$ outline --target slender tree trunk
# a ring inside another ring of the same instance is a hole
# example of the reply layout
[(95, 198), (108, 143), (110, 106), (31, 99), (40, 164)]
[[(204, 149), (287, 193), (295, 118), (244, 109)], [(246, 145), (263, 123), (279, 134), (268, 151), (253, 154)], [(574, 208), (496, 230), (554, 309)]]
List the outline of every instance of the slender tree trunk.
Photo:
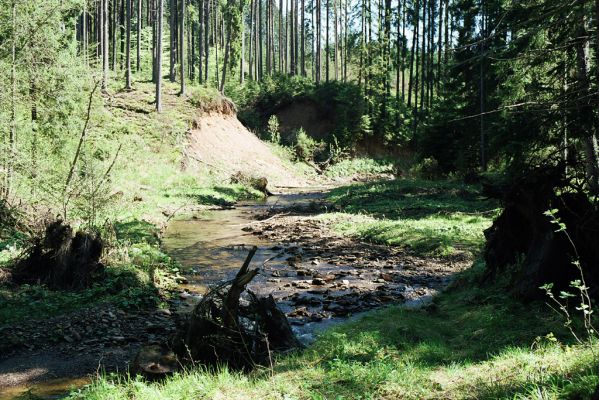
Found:
[(278, 36), (279, 65), (279, 73), (284, 73), (284, 53), (283, 51), (284, 47), (283, 43), (284, 39), (283, 34), (283, 0), (279, 0), (279, 4), (278, 27), (278, 32), (279, 38)]
[(330, 66), (329, 62), (330, 56), (329, 57), (330, 45), (329, 37), (330, 25), (330, 17), (329, 19), (330, 11), (330, 0), (326, 0), (326, 21), (325, 42), (326, 40), (325, 47), (325, 81), (328, 82), (330, 77)]
[(119, 26), (120, 39), (119, 68), (123, 70), (123, 58), (125, 54), (126, 40), (126, 34), (125, 11), (125, 2), (129, 0), (120, 0)]
[(481, 5), (481, 28), (482, 36), (480, 64), (480, 141), (480, 159), (482, 172), (487, 170), (486, 142), (485, 123), (484, 117), (485, 109), (485, 50), (486, 30), (485, 21), (486, 17), (485, 8), (485, 1), (482, 0)]
[(439, 0), (439, 24), (438, 29), (437, 52), (437, 65), (436, 88), (438, 94), (440, 91), (441, 77), (442, 69), (441, 71), (442, 66), (441, 61), (442, 63), (442, 33), (444, 20), (443, 17), (443, 0)]
[(126, 43), (126, 89), (131, 91), (131, 25), (132, 3), (131, 5), (132, 0), (125, 0), (127, 4), (127, 13), (126, 22), (127, 26)]
[(204, 16), (204, 37), (205, 59), (205, 78), (204, 80), (206, 84), (208, 84), (209, 74), (209, 54), (210, 32), (210, 0), (204, 0), (205, 11)]
[[(112, 70), (115, 71), (117, 70), (117, 33), (119, 29), (118, 24), (118, 13), (119, 5), (118, 0), (112, 0), (112, 34), (111, 38), (112, 48)], [(111, 0), (106, 0), (109, 1)], [(119, 0), (122, 1), (124, 0)]]
[(136, 59), (136, 68), (137, 72), (141, 71), (141, 34), (142, 24), (141, 26), (142, 18), (142, 0), (138, 0), (137, 19), (137, 36)]
[(185, 8), (186, 4), (186, 0), (181, 0), (181, 5), (180, 28), (180, 41), (179, 39), (180, 51), (179, 55), (180, 61), (180, 95), (184, 95), (186, 90), (185, 57), (185, 25), (186, 13)]
[(301, 0), (301, 76), (306, 77), (305, 51), (305, 0)]
[(109, 26), (108, 5), (108, 0), (101, 0), (103, 4), (102, 19), (103, 25), (102, 29), (103, 41), (103, 47), (102, 45), (103, 53), (103, 73), (102, 90), (106, 92), (108, 84), (109, 64), (109, 34), (108, 30)]
[(426, 42), (427, 44), (427, 0), (423, 0), (423, 5), (422, 9), (423, 13), (422, 20), (422, 55), (421, 57), (422, 67), (420, 83), (420, 108), (421, 112), (424, 109), (425, 99), (426, 73), (427, 61)]
[(169, 38), (169, 42), (170, 46), (169, 50), (169, 78), (171, 82), (175, 82), (175, 47), (176, 49), (175, 42), (175, 17), (176, 13), (175, 0), (170, 0), (170, 4), (169, 33), (170, 33)]
[(258, 40), (259, 44), (258, 49), (259, 53), (258, 58), (258, 80), (262, 82), (263, 74), (263, 64), (264, 66), (263, 59), (263, 9), (262, 0), (258, 0)]
[(88, 65), (88, 25), (87, 21), (88, 17), (87, 8), (87, 0), (84, 0), (83, 5), (83, 16), (82, 25), (83, 23), (82, 31), (83, 53), (84, 62), (87, 67)]
[(412, 107), (412, 94), (414, 86), (414, 65), (417, 64), (417, 60), (414, 59), (417, 57), (419, 22), (419, 0), (417, 0), (413, 10), (414, 14), (413, 18), (414, 24), (414, 28), (412, 38), (412, 44), (410, 52), (410, 69), (409, 76), (408, 99), (408, 107)]
[(156, 70), (156, 109), (158, 113), (162, 112), (161, 90), (162, 80), (162, 50), (163, 28), (163, 0), (158, 0), (157, 15), (157, 33)]
[(255, 0), (250, 0), (250, 15), (249, 22), (250, 20), (249, 35), (248, 64), (249, 70), (249, 79), (254, 81), (254, 44), (253, 46), (255, 36), (254, 31), (254, 12)]
[(244, 74), (245, 64), (244, 60), (245, 56), (245, 48), (246, 38), (245, 31), (244, 4), (244, 0), (240, 0), (241, 27), (241, 43), (240, 66), (240, 73), (239, 80), (240, 84), (244, 84)]
[(344, 63), (343, 74), (343, 81), (347, 83), (348, 77), (348, 66), (349, 60), (348, 43), (348, 31), (349, 27), (348, 12), (348, 4), (349, 0), (344, 0), (344, 47), (343, 45), (344, 53), (344, 58), (343, 65)]
[(335, 80), (339, 80), (339, 54), (338, 56), (339, 46), (338, 17), (338, 13), (337, 0), (333, 0), (333, 4), (334, 14), (333, 13), (334, 21), (334, 38), (335, 42), (334, 49), (334, 67), (335, 71), (334, 72)]
[(200, 85), (203, 84), (204, 79), (203, 70), (204, 38), (203, 36), (204, 34), (204, 0), (198, 0), (198, 15), (199, 13), (198, 22), (198, 82)]
[(16, 0), (12, 0), (11, 5), (12, 29), (11, 52), (11, 122), (10, 131), (8, 139), (8, 159), (6, 163), (5, 181), (4, 188), (4, 197), (9, 198), (12, 188), (12, 181), (16, 150), (16, 130), (17, 126), (16, 111), (17, 82), (16, 71), (16, 53), (17, 31), (17, 19)]
[(317, 18), (316, 22), (317, 26), (316, 43), (316, 83), (320, 83), (321, 77), (321, 0), (316, 0), (316, 8)]

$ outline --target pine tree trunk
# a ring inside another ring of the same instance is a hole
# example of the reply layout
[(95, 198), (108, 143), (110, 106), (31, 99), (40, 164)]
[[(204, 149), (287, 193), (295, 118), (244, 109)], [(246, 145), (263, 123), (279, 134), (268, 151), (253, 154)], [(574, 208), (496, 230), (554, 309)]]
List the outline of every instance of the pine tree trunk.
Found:
[(170, 33), (169, 38), (170, 47), (169, 56), (169, 79), (171, 82), (175, 82), (175, 21), (175, 0), (170, 0), (170, 4), (169, 33)]
[(126, 71), (125, 76), (126, 74), (126, 89), (131, 91), (131, 16), (132, 12), (131, 7), (132, 7), (131, 0), (126, 0), (126, 51), (125, 49), (126, 55), (126, 63), (125, 67)]
[(119, 28), (120, 36), (120, 47), (119, 60), (119, 64), (121, 71), (123, 68), (123, 58), (125, 54), (126, 40), (126, 33), (125, 10), (125, 2), (127, 2), (130, 0), (120, 0)]
[(157, 31), (156, 70), (156, 109), (158, 113), (162, 112), (161, 88), (162, 82), (162, 49), (163, 27), (163, 0), (158, 0), (157, 15)]
[(186, 90), (186, 81), (185, 66), (186, 62), (185, 57), (185, 23), (186, 15), (185, 6), (186, 0), (181, 0), (180, 33), (179, 39), (180, 53), (179, 51), (180, 71), (180, 95), (184, 95)]
[(204, 0), (198, 0), (198, 53), (198, 82), (200, 85), (203, 84), (204, 79), (203, 70), (204, 38)]
[(301, 0), (301, 46), (301, 73), (302, 77), (306, 77), (305, 51), (305, 0)]
[[(417, 85), (414, 85), (414, 65), (419, 65), (416, 59), (417, 55), (418, 44), (419, 22), (419, 0), (416, 0), (413, 11), (414, 15), (413, 20), (415, 24), (412, 37), (412, 44), (410, 52), (410, 69), (409, 76), (408, 99), (408, 107), (412, 107), (412, 96), (413, 88), (416, 87), (417, 89)], [(416, 75), (418, 74), (416, 71)]]
[(330, 57), (329, 55), (330, 47), (329, 35), (330, 27), (330, 17), (329, 19), (330, 11), (330, 0), (326, 0), (326, 13), (325, 48), (325, 81), (328, 82), (330, 77), (330, 65), (329, 61)]
[(102, 19), (103, 25), (102, 29), (103, 43), (102, 49), (103, 51), (103, 73), (102, 90), (106, 91), (108, 86), (109, 62), (109, 34), (108, 30), (109, 26), (108, 3), (108, 0), (101, 0), (103, 5), (102, 15), (103, 15)]
[(136, 58), (136, 68), (137, 72), (141, 71), (141, 33), (142, 25), (141, 27), (142, 13), (142, 0), (138, 0), (137, 19), (137, 42), (136, 53), (137, 51)]
[(321, 0), (316, 0), (316, 9), (317, 17), (316, 21), (317, 26), (316, 45), (316, 83), (320, 83), (321, 77)]
[(204, 70), (205, 76), (204, 80), (206, 84), (208, 84), (209, 74), (209, 54), (210, 32), (210, 0), (203, 0), (205, 9), (204, 16), (204, 38), (205, 60), (205, 68)]

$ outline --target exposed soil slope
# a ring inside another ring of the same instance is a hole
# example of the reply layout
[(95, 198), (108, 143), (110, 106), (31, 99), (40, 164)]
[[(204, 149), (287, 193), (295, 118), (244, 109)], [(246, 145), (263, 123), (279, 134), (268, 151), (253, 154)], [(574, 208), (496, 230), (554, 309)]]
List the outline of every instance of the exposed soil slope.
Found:
[(209, 112), (196, 119), (194, 126), (188, 133), (188, 145), (185, 152), (184, 163), (184, 168), (208, 168), (223, 176), (231, 175), (240, 172), (250, 176), (259, 177), (266, 177), (273, 186), (302, 186), (306, 184), (306, 179), (297, 176), (285, 162), (275, 155), (267, 145), (241, 124), (234, 113)]

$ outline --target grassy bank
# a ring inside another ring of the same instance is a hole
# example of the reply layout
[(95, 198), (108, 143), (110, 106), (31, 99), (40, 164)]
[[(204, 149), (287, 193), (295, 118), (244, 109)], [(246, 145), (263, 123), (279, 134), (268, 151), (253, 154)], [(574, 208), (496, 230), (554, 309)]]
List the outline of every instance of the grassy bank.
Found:
[(451, 398), (503, 399), (524, 398), (588, 398), (599, 381), (599, 361), (594, 357), (599, 347), (573, 345), (559, 318), (543, 304), (522, 304), (508, 297), (502, 287), (477, 287), (480, 266), (476, 266), (456, 281), (451, 289), (437, 298), (434, 304), (423, 310), (409, 310), (393, 307), (375, 312), (326, 333), (312, 346), (301, 353), (280, 358), (273, 368), (244, 375), (224, 370), (211, 372), (194, 369), (174, 376), (161, 383), (148, 383), (141, 380), (110, 376), (103, 377), (88, 387), (72, 394), (70, 399), (241, 399), (250, 398), (273, 399), (428, 399)]
[(484, 242), (483, 231), (491, 225), (493, 218), (497, 215), (499, 203), (482, 197), (479, 186), (449, 181), (433, 181), (414, 179), (396, 180), (352, 185), (333, 190), (328, 197), (339, 212), (323, 215), (322, 218), (333, 222), (334, 228), (344, 234), (383, 244), (402, 246), (422, 255), (449, 256), (461, 253), (471, 257), (477, 254)]

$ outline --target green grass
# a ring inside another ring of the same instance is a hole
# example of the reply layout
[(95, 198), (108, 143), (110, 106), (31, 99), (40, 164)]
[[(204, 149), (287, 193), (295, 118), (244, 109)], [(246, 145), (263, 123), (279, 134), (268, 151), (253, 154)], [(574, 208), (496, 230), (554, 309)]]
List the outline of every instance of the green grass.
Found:
[(329, 195), (329, 199), (340, 212), (322, 215), (321, 218), (331, 221), (335, 229), (344, 234), (383, 244), (404, 246), (421, 255), (447, 256), (459, 253), (474, 255), (479, 251), (484, 241), (483, 231), (491, 225), (493, 218), (497, 215), (499, 206), (497, 202), (486, 199), (481, 196), (479, 187), (450, 181), (432, 181), (409, 179), (352, 185), (335, 189)]
[(595, 355), (599, 346), (574, 345), (561, 320), (548, 307), (539, 303), (523, 304), (510, 298), (504, 288), (498, 286), (478, 287), (480, 264), (459, 278), (448, 291), (440, 295), (431, 306), (420, 310), (411, 310), (393, 307), (371, 313), (357, 320), (338, 327), (322, 335), (315, 344), (302, 352), (280, 358), (272, 370), (258, 370), (246, 376), (224, 370), (213, 372), (193, 368), (159, 383), (149, 383), (139, 379), (105, 376), (81, 391), (72, 394), (72, 399), (242, 399), (246, 398), (277, 399), (439, 399), (587, 398), (599, 382), (599, 360)]

